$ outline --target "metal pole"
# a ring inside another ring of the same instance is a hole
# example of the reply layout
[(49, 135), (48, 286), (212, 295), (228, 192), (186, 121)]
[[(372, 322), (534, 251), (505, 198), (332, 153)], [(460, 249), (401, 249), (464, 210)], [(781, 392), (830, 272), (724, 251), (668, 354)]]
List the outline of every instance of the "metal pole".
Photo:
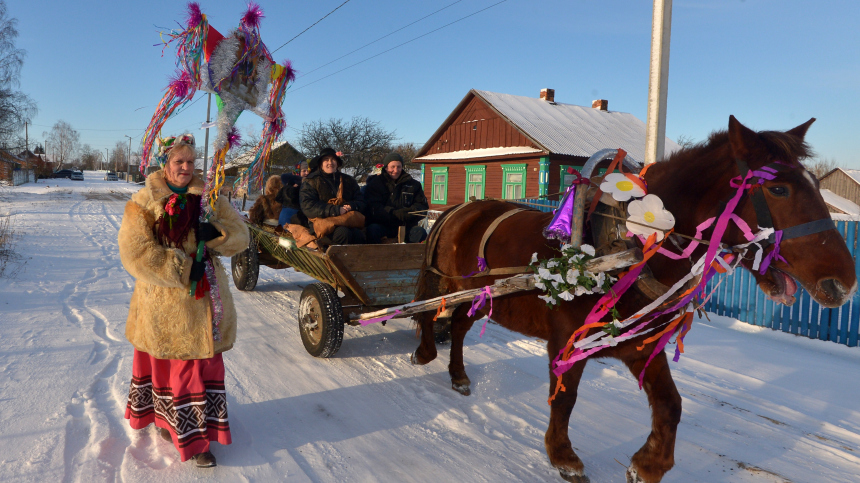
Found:
[(645, 164), (652, 164), (663, 157), (665, 145), (665, 133), (669, 64), (672, 0), (654, 0), (653, 6), (651, 55), (646, 130), (646, 141)]
[[(208, 125), (205, 130), (204, 152), (203, 175), (204, 179), (208, 182), (207, 173), (208, 151), (209, 139), (209, 129)], [(206, 120), (207, 126), (210, 121), (211, 95), (211, 93), (208, 93), (207, 108), (207, 113)]]
[(127, 161), (127, 166), (126, 181), (129, 182), (130, 170), (130, 164), (131, 160), (130, 155), (130, 150), (132, 138), (131, 136), (126, 135), (124, 136), (129, 138), (129, 143)]

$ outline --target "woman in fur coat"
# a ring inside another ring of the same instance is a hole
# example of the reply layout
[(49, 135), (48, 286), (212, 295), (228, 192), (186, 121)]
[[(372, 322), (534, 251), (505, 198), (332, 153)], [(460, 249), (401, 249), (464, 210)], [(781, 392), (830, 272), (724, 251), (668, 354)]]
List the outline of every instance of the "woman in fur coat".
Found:
[[(183, 462), (193, 458), (199, 467), (215, 467), (216, 461), (210, 450), (211, 440), (230, 445), (231, 437), (227, 415), (222, 352), (233, 348), (236, 332), (236, 315), (226, 273), (218, 256), (232, 256), (249, 246), (249, 231), (225, 197), (218, 197), (210, 222), (199, 223), (204, 182), (193, 174), (195, 153), (193, 135), (187, 135), (160, 140), (159, 159), (163, 168), (147, 177), (145, 187), (133, 195), (126, 206), (118, 238), (121, 261), (128, 272), (136, 279), (126, 326), (126, 337), (134, 347), (132, 378), (125, 416), (133, 429), (142, 429), (154, 422), (161, 436), (175, 445)], [(196, 255), (198, 240), (203, 240), (207, 249), (202, 263), (191, 257)], [(189, 295), (191, 283), (196, 281), (196, 293)]]

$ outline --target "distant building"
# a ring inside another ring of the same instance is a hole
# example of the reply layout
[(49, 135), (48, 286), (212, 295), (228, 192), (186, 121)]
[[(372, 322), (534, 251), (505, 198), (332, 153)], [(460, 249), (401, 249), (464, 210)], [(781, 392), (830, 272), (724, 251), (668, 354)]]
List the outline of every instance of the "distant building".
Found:
[(0, 184), (11, 185), (18, 185), (30, 182), (35, 182), (35, 171), (29, 167), (29, 163), (12, 154), (5, 150), (0, 149)]
[(860, 204), (860, 170), (836, 168), (821, 177), (819, 181), (820, 188), (829, 190), (831, 192), (856, 204)]
[[(572, 182), (574, 175), (567, 173), (569, 167), (579, 170), (591, 155), (604, 148), (623, 148), (634, 161), (644, 162), (646, 131), (645, 123), (631, 114), (608, 110), (608, 100), (595, 100), (591, 108), (554, 102), (554, 89), (542, 89), (539, 99), (472, 89), (468, 93), (417, 154), (413, 162), (422, 164), (422, 180), (431, 210), (442, 210), (472, 198), (523, 199), (551, 195), (562, 191)], [(667, 137), (664, 149), (667, 155), (681, 147)]]
[(821, 188), (820, 192), (830, 212), (840, 214), (850, 215), (855, 217), (860, 216), (860, 206), (857, 204), (845, 198), (840, 196), (825, 188)]

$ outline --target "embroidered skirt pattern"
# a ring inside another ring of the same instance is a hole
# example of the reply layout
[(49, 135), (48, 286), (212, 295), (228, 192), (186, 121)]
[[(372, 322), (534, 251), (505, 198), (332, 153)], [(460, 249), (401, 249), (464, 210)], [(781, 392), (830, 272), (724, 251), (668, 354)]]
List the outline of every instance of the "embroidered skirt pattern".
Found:
[(130, 420), (131, 428), (142, 429), (154, 422), (158, 428), (168, 429), (183, 462), (197, 454), (208, 451), (211, 440), (226, 445), (231, 443), (224, 378), (225, 372), (222, 355), (218, 354), (210, 359), (188, 361), (157, 359), (146, 353), (135, 349), (133, 362), (132, 375), (125, 418)]

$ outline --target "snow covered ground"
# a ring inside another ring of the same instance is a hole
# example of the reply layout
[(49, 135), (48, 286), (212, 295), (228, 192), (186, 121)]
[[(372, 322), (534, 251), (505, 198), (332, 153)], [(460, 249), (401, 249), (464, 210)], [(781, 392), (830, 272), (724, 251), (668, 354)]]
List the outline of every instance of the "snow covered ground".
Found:
[[(428, 366), (411, 366), (408, 357), (418, 344), (410, 320), (392, 320), (387, 326), (347, 327), (342, 348), (334, 359), (318, 360), (306, 354), (297, 331), (296, 313), (300, 291), (311, 279), (294, 271), (262, 269), (259, 284), (252, 293), (233, 291), (240, 317), (238, 343), (225, 357), (230, 421), (234, 443), (230, 446), (212, 445), (219, 467), (205, 471), (180, 461), (173, 447), (156, 436), (153, 428), (132, 431), (123, 417), (131, 370), (132, 348), (123, 335), (133, 281), (120, 264), (116, 240), (126, 199), (139, 187), (121, 182), (104, 182), (99, 172), (86, 172), (84, 181), (56, 180), (0, 189), (0, 216), (11, 216), (19, 258), (12, 263), (12, 277), (0, 281), (0, 481), (66, 482), (137, 481), (181, 482), (216, 476), (220, 481), (361, 482), (492, 481), (561, 482), (547, 461), (542, 440), (549, 414), (547, 364), (544, 343), (491, 325), (482, 339), (477, 326), (467, 335), (466, 363), (473, 385), (470, 398), (450, 390), (447, 348)], [(754, 327), (730, 319), (712, 316), (710, 321), (697, 319), (680, 362), (671, 364), (685, 406), (676, 447), (676, 465), (664, 482), (856, 482), (860, 470), (860, 350)], [(650, 431), (650, 410), (632, 375), (616, 360), (595, 360), (588, 364), (571, 422), (570, 436), (594, 483), (624, 481), (624, 467)]]

